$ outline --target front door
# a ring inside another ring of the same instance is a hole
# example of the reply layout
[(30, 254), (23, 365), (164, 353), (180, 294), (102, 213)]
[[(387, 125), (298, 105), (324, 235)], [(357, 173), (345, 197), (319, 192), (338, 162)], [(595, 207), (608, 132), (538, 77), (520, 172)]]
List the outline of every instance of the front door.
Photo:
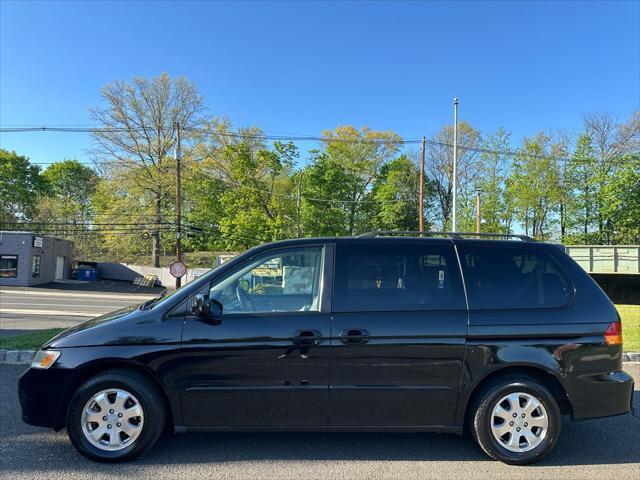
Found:
[(186, 426), (212, 426), (325, 425), (327, 421), (328, 398), (330, 318), (329, 307), (331, 275), (327, 273), (327, 252), (332, 246), (316, 245), (274, 250), (257, 256), (212, 282), (208, 296), (224, 305), (219, 322), (212, 323), (194, 316), (185, 320), (181, 357), (183, 390), (182, 395), (183, 414)]
[(467, 312), (460, 272), (453, 245), (449, 240), (429, 240), (408, 241), (344, 242), (336, 246), (336, 270), (334, 284), (332, 332), (332, 357), (330, 403), (330, 426), (430, 426), (453, 425), (464, 357), (467, 326)]
[(65, 268), (65, 257), (63, 256), (57, 256), (56, 258), (56, 262), (55, 279), (58, 280), (64, 279)]

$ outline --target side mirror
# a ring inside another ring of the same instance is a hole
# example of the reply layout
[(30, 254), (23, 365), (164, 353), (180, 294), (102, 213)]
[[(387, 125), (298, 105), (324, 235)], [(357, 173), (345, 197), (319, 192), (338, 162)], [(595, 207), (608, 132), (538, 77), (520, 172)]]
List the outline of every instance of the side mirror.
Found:
[(193, 314), (199, 317), (208, 317), (210, 313), (209, 312), (209, 304), (208, 295), (200, 294), (195, 295), (193, 304), (191, 310)]
[(193, 304), (191, 309), (193, 314), (201, 318), (216, 322), (217, 325), (220, 321), (220, 318), (223, 312), (223, 305), (218, 301), (214, 299), (209, 300), (208, 295), (198, 294), (195, 295)]

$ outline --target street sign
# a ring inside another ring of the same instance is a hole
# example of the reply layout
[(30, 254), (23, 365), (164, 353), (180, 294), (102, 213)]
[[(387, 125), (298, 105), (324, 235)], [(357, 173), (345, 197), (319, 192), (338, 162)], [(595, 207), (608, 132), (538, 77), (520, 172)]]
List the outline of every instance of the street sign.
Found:
[(36, 248), (42, 248), (43, 246), (43, 237), (33, 236), (33, 241), (32, 246)]
[(183, 263), (179, 262), (173, 262), (169, 267), (170, 274), (175, 278), (179, 278), (183, 277), (186, 273), (187, 269), (185, 265)]

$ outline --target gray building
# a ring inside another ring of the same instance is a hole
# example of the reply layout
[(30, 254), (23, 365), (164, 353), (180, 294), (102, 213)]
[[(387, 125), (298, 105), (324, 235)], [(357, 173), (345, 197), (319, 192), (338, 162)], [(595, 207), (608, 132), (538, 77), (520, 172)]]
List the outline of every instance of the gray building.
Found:
[(33, 286), (48, 283), (60, 279), (70, 278), (73, 258), (73, 242), (48, 236), (40, 235), (29, 232), (22, 232), (0, 231), (0, 286)]

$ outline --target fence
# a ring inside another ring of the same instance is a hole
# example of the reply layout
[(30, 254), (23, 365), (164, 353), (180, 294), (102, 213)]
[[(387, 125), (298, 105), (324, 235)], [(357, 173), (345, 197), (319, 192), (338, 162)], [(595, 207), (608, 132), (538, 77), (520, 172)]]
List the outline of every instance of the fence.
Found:
[[(99, 278), (104, 279), (132, 282), (137, 278), (142, 278), (148, 275), (154, 275), (158, 277), (158, 282), (163, 286), (170, 288), (175, 287), (175, 279), (169, 272), (169, 267), (162, 268), (111, 262), (98, 262), (97, 266)], [(198, 268), (194, 269), (188, 269), (186, 274), (181, 281), (183, 285), (202, 275), (210, 270), (205, 268)]]

